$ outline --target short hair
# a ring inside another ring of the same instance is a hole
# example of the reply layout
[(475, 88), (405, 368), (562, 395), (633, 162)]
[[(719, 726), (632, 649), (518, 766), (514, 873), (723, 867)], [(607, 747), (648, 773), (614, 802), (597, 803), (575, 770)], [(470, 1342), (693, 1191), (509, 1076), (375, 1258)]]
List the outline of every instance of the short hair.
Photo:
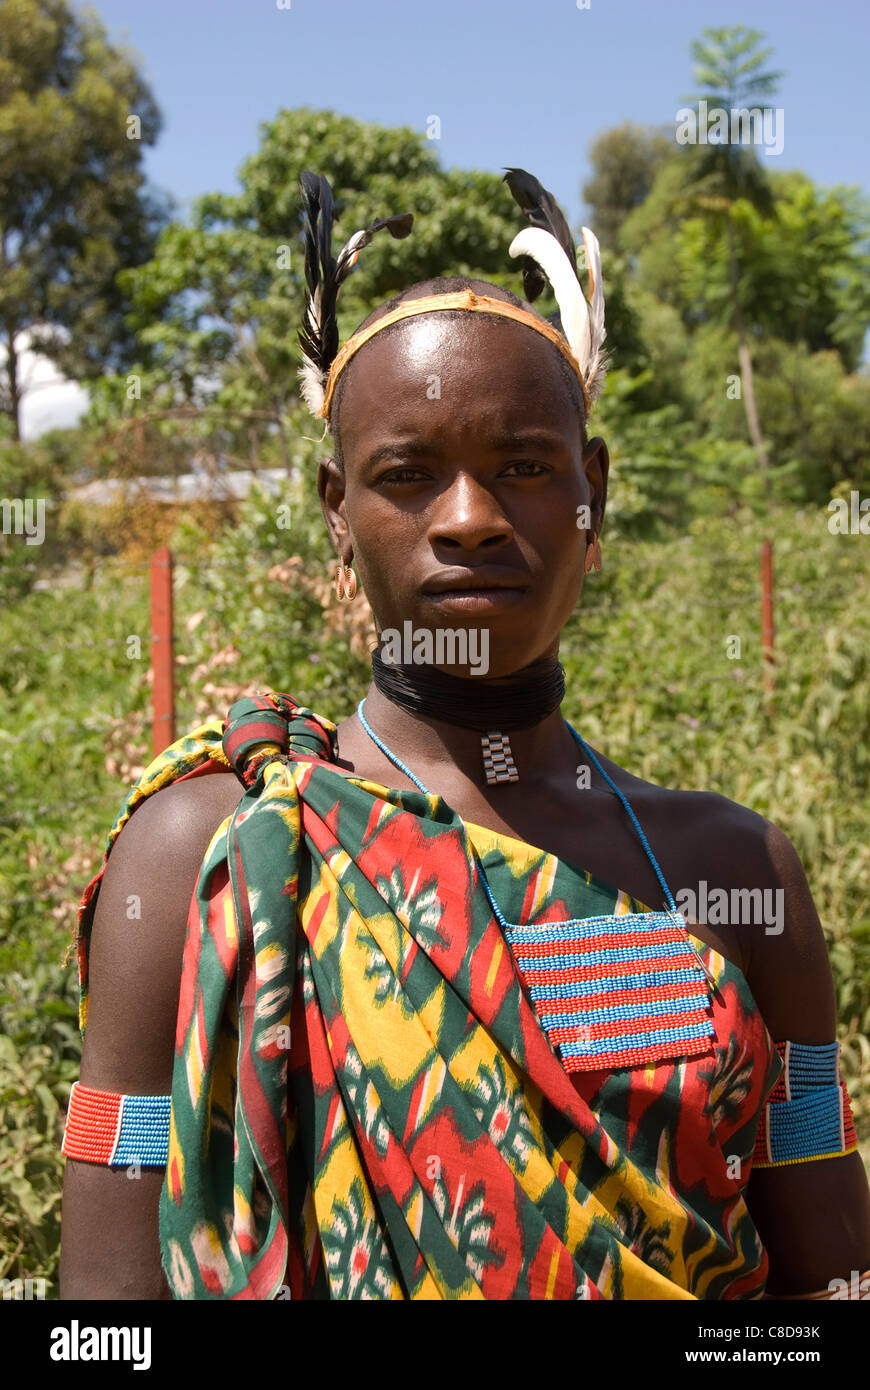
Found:
[[(533, 314), (544, 322), (548, 322), (531, 304), (507, 289), (476, 278), (464, 276), (435, 277), (415, 284), (381, 304), (365, 318), (355, 331), (359, 331), (386, 314), (405, 300), (436, 294), (450, 293), (467, 289), (504, 300)], [(554, 360), (558, 362), (560, 373), (580, 416), (581, 436), (585, 443), (586, 408), (579, 377), (561, 352), (553, 345)], [(333, 439), (335, 461), (343, 473), (344, 467), (338, 422), (341, 402), (349, 375), (355, 362), (354, 356), (340, 375), (333, 396), (330, 415), (330, 428)], [(390, 334), (408, 320), (401, 320), (382, 329), (383, 334)], [(440, 312), (460, 314), (461, 310), (445, 310)]]

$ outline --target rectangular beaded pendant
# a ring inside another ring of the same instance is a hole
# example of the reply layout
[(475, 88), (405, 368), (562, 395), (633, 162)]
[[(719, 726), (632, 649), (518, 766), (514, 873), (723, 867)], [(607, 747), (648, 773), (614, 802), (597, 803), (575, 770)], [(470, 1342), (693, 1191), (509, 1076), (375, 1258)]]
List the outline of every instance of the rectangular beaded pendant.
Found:
[(592, 917), (569, 923), (509, 925), (506, 935), (547, 1036), (568, 1072), (628, 1066), (707, 1053), (715, 1030), (711, 1016), (709, 979), (678, 914), (655, 912)]

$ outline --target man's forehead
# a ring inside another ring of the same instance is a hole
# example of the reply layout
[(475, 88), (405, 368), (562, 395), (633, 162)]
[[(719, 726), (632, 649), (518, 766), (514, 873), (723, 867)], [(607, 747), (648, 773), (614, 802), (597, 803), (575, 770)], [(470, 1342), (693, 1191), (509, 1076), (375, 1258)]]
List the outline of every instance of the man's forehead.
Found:
[(372, 405), (389, 412), (392, 425), (394, 412), (404, 406), (417, 418), (421, 409), (441, 405), (445, 411), (460, 401), (464, 411), (473, 404), (476, 416), (482, 420), (488, 408), (501, 421), (508, 417), (519, 421), (544, 409), (552, 411), (557, 401), (571, 411), (556, 349), (533, 330), (507, 320), (493, 320), (456, 323), (457, 315), (421, 315), (370, 339), (345, 370), (350, 374), (341, 395), (342, 434), (372, 420)]
[(417, 399), (409, 408), (400, 400), (381, 410), (361, 411), (346, 433), (342, 428), (342, 451), (351, 454), (366, 466), (395, 457), (447, 457), (455, 451), (470, 448), (496, 453), (530, 447), (552, 451), (583, 446), (577, 413), (553, 410), (540, 398), (524, 393), (500, 393), (493, 395), (468, 397), (458, 409), (442, 402), (427, 402), (424, 410)]
[(390, 457), (404, 442), (407, 455), (444, 453), (473, 444), (491, 451), (520, 446), (522, 433), (549, 432), (550, 447), (582, 448), (584, 440), (583, 414), (565, 378), (557, 349), (533, 329), (506, 318), (467, 314), (428, 313), (404, 321), (372, 337), (351, 361), (341, 397), (337, 424), (342, 458), (355, 457), (369, 466), (374, 459)]
[(374, 334), (359, 351), (355, 359), (357, 365), (383, 366), (392, 363), (400, 367), (416, 358), (432, 353), (442, 354), (447, 350), (452, 353), (468, 348), (467, 356), (494, 362), (502, 358), (526, 358), (530, 368), (556, 366), (555, 349), (535, 330), (515, 320), (494, 315), (434, 311), (401, 320)]

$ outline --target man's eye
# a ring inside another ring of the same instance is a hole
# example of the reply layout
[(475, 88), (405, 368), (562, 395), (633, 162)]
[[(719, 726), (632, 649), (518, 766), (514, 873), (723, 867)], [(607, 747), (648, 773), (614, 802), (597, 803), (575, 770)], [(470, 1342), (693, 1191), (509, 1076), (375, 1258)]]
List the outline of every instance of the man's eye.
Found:
[(519, 461), (508, 465), (508, 469), (529, 470), (537, 470), (537, 472), (522, 472), (520, 476), (537, 476), (539, 473), (548, 471), (545, 466), (535, 461)]
[[(425, 481), (429, 476), (424, 469), (411, 465), (394, 468), (382, 474), (377, 481), (382, 484), (403, 483), (411, 483)], [(510, 475), (510, 470), (515, 470), (515, 476), (524, 477), (535, 477), (550, 471), (547, 466), (533, 460), (519, 460), (505, 466), (503, 473)]]
[(418, 481), (422, 475), (420, 469), (408, 466), (392, 470), (380, 477), (379, 482), (395, 482)]

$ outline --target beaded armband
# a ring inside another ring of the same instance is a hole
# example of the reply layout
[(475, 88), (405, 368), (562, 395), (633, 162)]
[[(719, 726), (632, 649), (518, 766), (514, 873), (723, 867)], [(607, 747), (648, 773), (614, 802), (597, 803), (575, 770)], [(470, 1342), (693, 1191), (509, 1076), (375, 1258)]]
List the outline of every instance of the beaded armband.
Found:
[(72, 1087), (61, 1151), (69, 1158), (110, 1166), (129, 1166), (137, 1163), (142, 1167), (165, 1167), (168, 1159), (170, 1116), (170, 1095), (126, 1095), (98, 1090), (75, 1082)]
[(784, 1070), (763, 1108), (753, 1159), (753, 1167), (771, 1167), (848, 1154), (857, 1149), (857, 1138), (847, 1090), (839, 1075), (839, 1043), (812, 1045), (783, 1041), (775, 1044), (784, 1065)]

